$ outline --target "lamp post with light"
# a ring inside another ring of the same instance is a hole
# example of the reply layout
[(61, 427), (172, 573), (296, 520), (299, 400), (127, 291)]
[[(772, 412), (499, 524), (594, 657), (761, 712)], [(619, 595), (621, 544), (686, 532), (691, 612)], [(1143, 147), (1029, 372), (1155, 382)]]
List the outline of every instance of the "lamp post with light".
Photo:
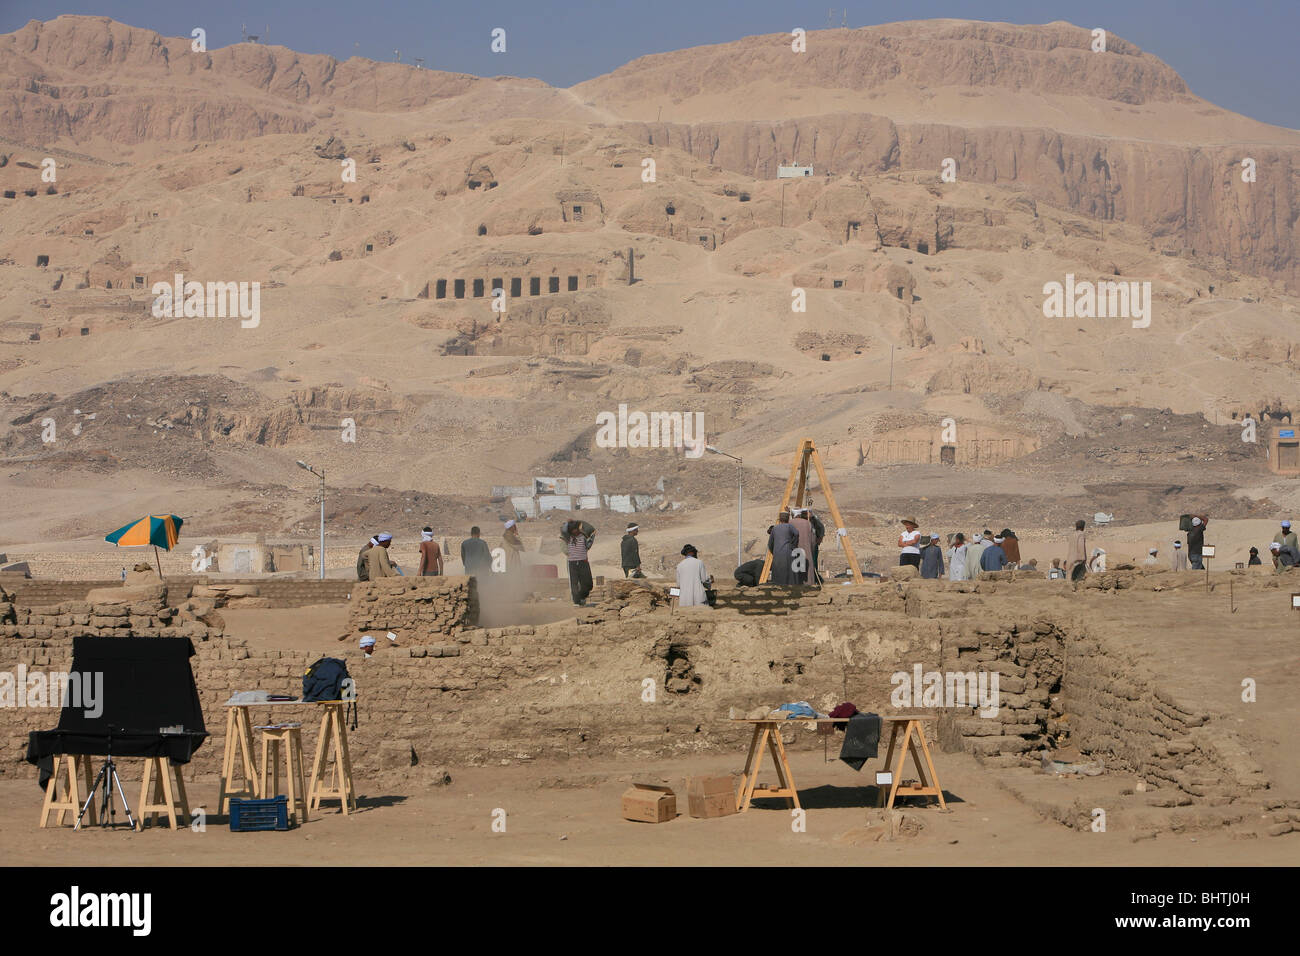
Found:
[(304, 461), (298, 460), (297, 465), (320, 478), (320, 541), (318, 557), (319, 579), (323, 580), (325, 576), (325, 547), (324, 543), (325, 525), (325, 476), (323, 467), (319, 472)]

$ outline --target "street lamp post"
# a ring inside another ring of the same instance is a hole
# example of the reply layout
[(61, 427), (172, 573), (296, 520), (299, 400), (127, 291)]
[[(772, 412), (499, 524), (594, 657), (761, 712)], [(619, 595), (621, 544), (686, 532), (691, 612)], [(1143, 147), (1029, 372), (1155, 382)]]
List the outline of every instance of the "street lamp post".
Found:
[(737, 566), (743, 563), (743, 490), (742, 469), (743, 459), (725, 452), (711, 445), (706, 445), (706, 450), (732, 459), (737, 462), (737, 492), (738, 496), (737, 515)]
[(325, 517), (325, 476), (323, 467), (319, 472), (304, 461), (298, 460), (297, 465), (320, 478), (320, 542), (318, 556), (319, 579), (324, 581), (325, 573), (325, 550), (324, 539)]

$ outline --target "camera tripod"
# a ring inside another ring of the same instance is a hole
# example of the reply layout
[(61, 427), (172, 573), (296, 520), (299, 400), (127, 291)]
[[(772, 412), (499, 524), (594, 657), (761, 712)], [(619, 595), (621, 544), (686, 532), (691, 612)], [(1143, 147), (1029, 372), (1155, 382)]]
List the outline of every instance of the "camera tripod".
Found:
[(112, 738), (111, 733), (108, 739), (108, 753), (80, 812), (74, 829), (81, 829), (84, 816), (95, 800), (96, 792), (103, 788), (100, 815), (100, 826), (116, 827), (115, 810), (112, 799), (112, 789), (115, 784), (127, 819), (132, 830), (138, 829), (120, 780), (112, 753)]

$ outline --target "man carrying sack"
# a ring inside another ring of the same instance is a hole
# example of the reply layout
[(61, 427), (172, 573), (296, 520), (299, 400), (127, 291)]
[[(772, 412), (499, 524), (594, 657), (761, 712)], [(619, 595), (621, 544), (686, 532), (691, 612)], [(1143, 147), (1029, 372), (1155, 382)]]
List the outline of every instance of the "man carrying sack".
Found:
[(594, 527), (587, 523), (574, 520), (565, 522), (561, 525), (560, 536), (565, 541), (568, 563), (572, 599), (575, 606), (585, 606), (586, 599), (592, 591), (593, 581), (588, 556), (589, 549), (596, 533)]

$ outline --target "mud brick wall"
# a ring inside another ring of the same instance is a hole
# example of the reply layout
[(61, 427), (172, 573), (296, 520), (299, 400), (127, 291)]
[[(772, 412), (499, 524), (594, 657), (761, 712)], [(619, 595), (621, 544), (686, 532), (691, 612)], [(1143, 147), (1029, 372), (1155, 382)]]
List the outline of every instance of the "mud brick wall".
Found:
[[(357, 582), (352, 580), (287, 578), (227, 578), (204, 575), (189, 576), (169, 576), (162, 581), (166, 589), (166, 599), (173, 604), (186, 600), (196, 585), (216, 584), (225, 585), (244, 585), (256, 587), (259, 596), (267, 600), (267, 607), (288, 608), (322, 604), (336, 604), (345, 602)], [(39, 607), (84, 600), (92, 589), (118, 587), (122, 585), (121, 579), (101, 580), (44, 580), (32, 579), (3, 584), (13, 596), (14, 603), (28, 607)]]
[(447, 636), (454, 635), (477, 622), (479, 609), (476, 582), (470, 576), (437, 576), (408, 578), (399, 576), (374, 582), (355, 582), (349, 606), (349, 630), (353, 633), (390, 630), (409, 640), (435, 634)]
[[(985, 615), (978, 622), (942, 623), (943, 636), (943, 670), (995, 670), (999, 672), (1000, 712), (996, 719), (980, 718), (972, 709), (952, 708), (940, 719), (940, 739), (945, 749), (973, 751), (986, 765), (1009, 766), (1025, 763), (1050, 737), (1103, 759), (1108, 769), (1133, 771), (1162, 792), (1149, 798), (1152, 805), (1224, 804), (1269, 787), (1260, 767), (1237, 737), (1223, 727), (1207, 727), (1208, 717), (1159, 688), (1156, 676), (1127, 652), (1129, 637), (1114, 625), (1096, 625), (1070, 611), (1029, 619), (1002, 619), (1000, 615)], [(1203, 576), (1131, 571), (1090, 575), (1081, 587), (1091, 590), (1151, 589), (1202, 585)], [(910, 590), (907, 599), (909, 613), (941, 618), (952, 614), (949, 594)], [(1237, 576), (1237, 589), (1261, 590), (1278, 587), (1277, 577), (1244, 581)], [(1059, 591), (1059, 582), (1036, 582), (1015, 586), (1015, 593)], [(1005, 582), (997, 585), (1003, 593), (1014, 593)]]
[[(971, 708), (947, 710), (933, 732), (948, 746), (969, 750), (993, 765), (1033, 760), (1046, 737), (1068, 733), (1068, 743), (1118, 769), (1137, 771), (1160, 789), (1152, 797), (1180, 802), (1228, 800), (1233, 786), (1264, 787), (1262, 774), (1235, 738), (1161, 691), (1154, 676), (1128, 659), (1118, 626), (1113, 634), (1063, 604), (1025, 617), (1002, 611), (984, 595), (1019, 585), (978, 581), (963, 589), (934, 588), (931, 582), (888, 582), (828, 589), (785, 615), (754, 615), (703, 608), (673, 610), (632, 596), (583, 610), (577, 621), (484, 629), (467, 623), (475, 602), (472, 584), (464, 577), (376, 582), (353, 591), (354, 623), (362, 630), (403, 630), (401, 647), (383, 646), (368, 660), (352, 645), (339, 649), (359, 687), (360, 726), (351, 736), (360, 792), (376, 794), (378, 772), (412, 765), (484, 765), (563, 757), (614, 756), (632, 761), (681, 753), (716, 752), (740, 769), (750, 730), (726, 719), (731, 707), (744, 712), (804, 699), (823, 711), (846, 699), (863, 709), (887, 714), (896, 671), (997, 670), (1001, 713), (984, 719)], [(319, 653), (263, 650), (219, 635), (209, 626), (192, 662), (211, 739), (198, 753), (191, 772), (215, 773), (223, 749), (227, 698), (240, 689), (299, 693), (302, 673)], [(195, 620), (169, 624), (153, 609), (117, 606), (110, 615), (63, 606), (39, 613), (0, 602), (0, 671), (17, 665), (67, 670), (73, 633), (129, 633), (134, 627), (196, 636)], [(55, 726), (57, 711), (0, 709), (1, 772), (31, 776), (36, 770), (22, 762), (27, 731)], [(308, 753), (315, 748), (318, 709), (286, 707), (255, 711), (258, 723), (301, 719)], [(820, 750), (825, 738), (800, 726), (784, 732), (789, 746)]]
[[(905, 617), (895, 593), (896, 610), (867, 623), (851, 636), (835, 628), (829, 607), (800, 621), (792, 617), (746, 618), (660, 610), (623, 618), (620, 608), (593, 608), (593, 618), (609, 613), (612, 620), (483, 629), (463, 626), (453, 637), (432, 630), (364, 659), (353, 646), (341, 651), (359, 687), (360, 726), (352, 735), (354, 759), (362, 793), (374, 792), (373, 774), (413, 764), (485, 765), (544, 758), (616, 755), (633, 759), (710, 750), (730, 755), (738, 770), (750, 730), (726, 720), (729, 708), (771, 707), (805, 697), (828, 709), (844, 695), (877, 709), (888, 701), (889, 675), (905, 662), (938, 651), (932, 625)], [(201, 748), (188, 773), (216, 773), (223, 748), (227, 699), (238, 690), (300, 691), (302, 673), (318, 653), (256, 649), (223, 636), (196, 643), (197, 654), (192, 663), (211, 739)], [(55, 725), (58, 713), (53, 710), (0, 711), (1, 772), (30, 776), (35, 770), (21, 761), (27, 731)], [(7, 641), (0, 645), (0, 669), (13, 668), (20, 659), (32, 667), (62, 670), (70, 666), (70, 642)], [(255, 710), (257, 723), (301, 719), (308, 751), (314, 750), (319, 710), (302, 705)], [(445, 579), (440, 583), (458, 609), (467, 606), (467, 580)], [(786, 734), (793, 747), (822, 747), (817, 735), (792, 729)], [(874, 589), (855, 598), (837, 593), (833, 600), (866, 606), (885, 593)], [(654, 680), (655, 699), (643, 700), (644, 679)]]
[(1019, 765), (1021, 755), (1041, 748), (1045, 734), (1059, 730), (1062, 713), (1059, 695), (1066, 636), (1051, 620), (998, 620), (986, 619), (978, 621), (944, 622), (940, 671), (998, 673), (998, 713), (994, 716), (981, 716), (977, 707), (954, 707), (944, 711), (939, 723), (939, 737), (944, 750), (968, 750), (994, 765)]
[(80, 636), (188, 637), (197, 642), (220, 636), (222, 628), (210, 625), (200, 618), (206, 615), (201, 607), (172, 608), (159, 600), (130, 603), (108, 604), (71, 601), (51, 606), (32, 608), (20, 607), (10, 603), (0, 603), (0, 638), (32, 642), (45, 647), (66, 647), (70, 653), (72, 638)]
[[(200, 649), (211, 642), (224, 640), (219, 626), (212, 626), (211, 607), (191, 601), (180, 607), (169, 607), (161, 598), (114, 604), (71, 601), (52, 606), (29, 608), (14, 605), (7, 594), (0, 592), (0, 669), (16, 675), (20, 662), (30, 670), (66, 672), (71, 666), (73, 639), (79, 636), (187, 637)], [(59, 710), (57, 706), (38, 708), (0, 707), (0, 743), (3, 747), (0, 773), (11, 773), (21, 766), (35, 773), (35, 769), (21, 762), (25, 753), (28, 731), (54, 728), (58, 724)]]
[(1072, 634), (1063, 684), (1064, 702), (1071, 715), (1072, 733), (1092, 751), (1108, 754), (1107, 767), (1132, 771), (1165, 792), (1165, 805), (1180, 805), (1202, 799), (1212, 804), (1223, 804), (1269, 786), (1261, 768), (1236, 737), (1223, 728), (1207, 726), (1207, 717), (1160, 689), (1152, 672), (1134, 661), (1124, 648), (1124, 636), (1101, 628), (1079, 626)]

